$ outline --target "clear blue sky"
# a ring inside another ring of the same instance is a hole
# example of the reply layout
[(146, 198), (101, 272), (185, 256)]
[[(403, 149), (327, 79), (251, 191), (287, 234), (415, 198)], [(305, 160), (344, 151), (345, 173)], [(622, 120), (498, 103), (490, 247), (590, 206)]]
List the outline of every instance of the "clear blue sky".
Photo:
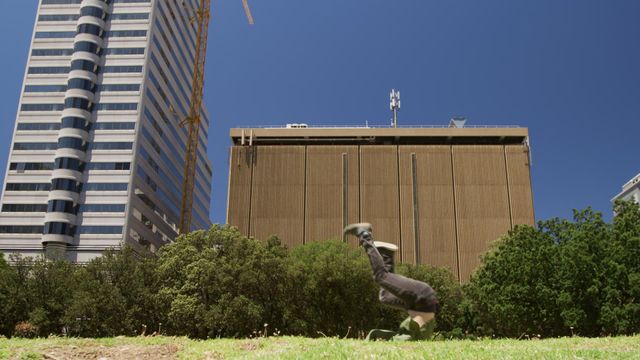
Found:
[[(533, 154), (532, 174), (536, 219), (571, 216), (571, 210), (591, 205), (611, 219), (610, 199), (621, 190), (621, 185), (640, 171), (637, 149), (640, 132), (640, 0), (538, 0), (534, 1), (492, 0), (333, 0), (311, 1), (289, 0), (249, 0), (257, 25), (247, 26), (240, 0), (213, 0), (214, 11), (210, 27), (204, 99), (212, 118), (208, 151), (214, 166), (211, 220), (220, 223), (225, 221), (229, 138), (229, 127), (297, 123), (316, 125), (347, 124), (389, 124), (388, 93), (392, 87), (402, 90), (401, 124), (446, 124), (451, 116), (466, 116), (470, 125), (519, 125), (529, 128)], [(0, 63), (0, 177), (4, 174), (37, 6), (37, 0), (1, 0), (0, 5), (0, 41), (3, 47)]]

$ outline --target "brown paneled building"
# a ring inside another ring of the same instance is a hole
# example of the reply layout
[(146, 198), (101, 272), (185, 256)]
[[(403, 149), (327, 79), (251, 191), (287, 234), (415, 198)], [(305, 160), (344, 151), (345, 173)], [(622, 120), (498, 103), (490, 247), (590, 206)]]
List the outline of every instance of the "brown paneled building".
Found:
[(242, 233), (261, 239), (276, 233), (288, 247), (310, 242), (342, 237), (342, 229), (347, 224), (355, 222), (372, 222), (375, 239), (397, 244), (400, 248), (399, 260), (408, 263), (426, 263), (450, 268), (461, 281), (466, 281), (479, 263), (479, 256), (487, 250), (490, 243), (518, 224), (533, 224), (534, 220), (529, 161), (528, 130), (523, 128), (321, 128), (296, 127), (278, 128), (231, 129), (232, 146), (230, 154), (229, 190), (226, 222), (239, 228)]

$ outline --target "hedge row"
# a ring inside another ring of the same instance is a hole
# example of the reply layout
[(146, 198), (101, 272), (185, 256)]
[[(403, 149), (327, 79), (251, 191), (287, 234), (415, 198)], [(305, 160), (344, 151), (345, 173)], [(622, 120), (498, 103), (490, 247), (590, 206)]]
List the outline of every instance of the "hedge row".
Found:
[[(110, 251), (82, 267), (63, 262), (12, 256), (9, 262), (0, 259), (0, 334), (7, 336), (41, 336), (64, 333), (74, 336), (92, 337), (159, 333), (199, 338), (263, 336), (267, 335), (342, 336), (359, 337), (372, 328), (394, 329), (406, 314), (379, 304), (368, 261), (361, 249), (353, 249), (338, 240), (307, 244), (287, 251), (275, 237), (263, 242), (242, 236), (234, 227), (214, 225), (210, 230), (191, 233), (162, 248), (157, 255), (141, 258), (128, 249), (116, 252)], [(520, 226), (495, 243), (467, 285), (460, 286), (449, 270), (423, 266), (398, 266), (398, 272), (429, 283), (438, 291), (442, 307), (436, 330), (445, 337), (494, 336), (508, 337), (581, 335), (590, 336), (638, 333), (640, 329), (640, 210), (635, 203), (617, 203), (615, 218), (610, 225), (590, 209), (575, 213), (573, 221), (554, 219), (538, 223), (538, 227)]]

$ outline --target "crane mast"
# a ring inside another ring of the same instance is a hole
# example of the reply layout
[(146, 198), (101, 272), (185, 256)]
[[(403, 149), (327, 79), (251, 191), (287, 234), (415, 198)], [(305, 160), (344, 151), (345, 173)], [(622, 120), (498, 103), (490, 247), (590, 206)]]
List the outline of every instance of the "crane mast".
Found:
[[(211, 8), (211, 0), (200, 0), (199, 7), (193, 19), (197, 22), (197, 32), (194, 71), (192, 82), (192, 91), (190, 101), (189, 113), (185, 119), (181, 121), (180, 126), (188, 126), (188, 139), (187, 139), (184, 169), (184, 174), (179, 229), (180, 234), (185, 234), (190, 232), (193, 207), (193, 197), (196, 174), (198, 143), (199, 145), (199, 134), (201, 118), (201, 112), (204, 82), (204, 74), (206, 53), (208, 36), (208, 30)], [(254, 24), (253, 18), (247, 0), (242, 0), (243, 5), (249, 24)]]
[(189, 112), (187, 116), (180, 124), (188, 126), (188, 139), (187, 139), (184, 169), (184, 176), (179, 230), (181, 234), (185, 234), (189, 232), (191, 227), (195, 178), (196, 178), (197, 155), (199, 139), (199, 133), (201, 118), (201, 111), (204, 82), (204, 73), (210, 15), (211, 0), (201, 0), (195, 18), (197, 22), (197, 35), (194, 68), (194, 73), (192, 81), (192, 89)]

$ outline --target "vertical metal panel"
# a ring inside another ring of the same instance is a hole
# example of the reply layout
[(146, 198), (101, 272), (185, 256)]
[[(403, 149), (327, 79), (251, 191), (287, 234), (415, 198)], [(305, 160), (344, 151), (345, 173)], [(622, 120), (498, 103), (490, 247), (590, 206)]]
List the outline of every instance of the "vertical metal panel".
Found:
[[(458, 271), (455, 226), (455, 216), (451, 156), (450, 146), (417, 145), (419, 146), (399, 146), (400, 164), (400, 177), (401, 219), (402, 226), (404, 262), (413, 262), (417, 257), (424, 263), (435, 266), (448, 267), (457, 277)], [(414, 223), (413, 204), (412, 154), (415, 154), (415, 161), (416, 175), (415, 182), (419, 223), (417, 227)], [(419, 229), (420, 255), (416, 257), (414, 244), (416, 227)]]
[(255, 151), (251, 201), (251, 215), (250, 232), (252, 236), (262, 240), (273, 234), (277, 234), (285, 245), (290, 248), (296, 245), (302, 244), (304, 236), (304, 196), (305, 168), (305, 146), (256, 146)]
[(507, 233), (510, 228), (510, 219), (505, 160), (503, 146), (495, 145), (461, 146), (453, 146), (456, 201), (456, 208), (459, 234), (458, 242), (460, 254), (460, 281), (467, 281), (473, 271), (480, 264), (480, 257), (489, 247), (490, 243)]
[(399, 215), (398, 159), (397, 146), (382, 145), (360, 146), (360, 209), (362, 222), (371, 222), (373, 226), (373, 235), (376, 240), (393, 243), (401, 247)]
[(417, 157), (416, 153), (411, 153), (411, 159), (412, 185), (412, 198), (414, 238), (415, 256), (415, 263), (420, 265), (421, 261), (421, 255), (420, 232), (420, 228), (419, 224), (420, 220), (420, 215), (418, 199), (418, 191), (417, 168)]
[(511, 208), (513, 221), (513, 225), (522, 224), (534, 225), (535, 221), (530, 176), (530, 172), (529, 155), (527, 147), (523, 145), (507, 145), (505, 148), (505, 153), (509, 178), (509, 184), (511, 199)]
[[(305, 242), (322, 241), (329, 239), (342, 239), (342, 230), (345, 223), (358, 222), (358, 151), (357, 146), (311, 146), (307, 147), (306, 181)], [(346, 239), (355, 243), (355, 238), (350, 237)]]
[(238, 227), (242, 234), (249, 235), (250, 208), (251, 202), (251, 183), (252, 161), (252, 152), (251, 148), (240, 146), (232, 146), (229, 162), (229, 179), (227, 199), (227, 223), (232, 225)]

